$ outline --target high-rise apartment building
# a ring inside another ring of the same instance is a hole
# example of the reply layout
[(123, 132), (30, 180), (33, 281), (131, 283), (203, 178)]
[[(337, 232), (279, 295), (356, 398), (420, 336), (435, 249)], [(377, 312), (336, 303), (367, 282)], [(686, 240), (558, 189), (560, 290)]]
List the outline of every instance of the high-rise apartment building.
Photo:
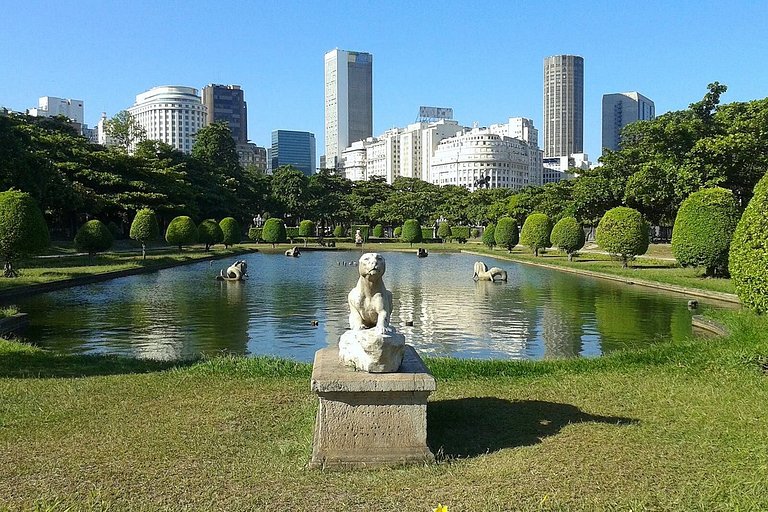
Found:
[(38, 107), (29, 109), (28, 115), (38, 117), (55, 117), (61, 115), (80, 125), (84, 125), (84, 111), (83, 100), (59, 98), (57, 97), (44, 96), (39, 98)]
[(207, 109), (202, 103), (197, 89), (183, 86), (159, 86), (137, 95), (135, 104), (127, 110), (146, 131), (147, 139), (162, 141), (185, 153), (190, 153), (193, 145), (195, 135), (206, 124)]
[(271, 168), (273, 171), (282, 166), (291, 165), (309, 176), (315, 172), (316, 154), (316, 148), (315, 135), (309, 132), (284, 130), (274, 130), (272, 133), (272, 144), (270, 152), (271, 164)]
[(655, 106), (653, 101), (637, 92), (605, 94), (602, 99), (602, 149), (619, 150), (621, 139), (621, 130), (630, 123), (641, 120), (651, 120), (655, 118)]
[(557, 157), (583, 152), (583, 104), (584, 82), (584, 62), (582, 57), (571, 55), (558, 55), (544, 58), (544, 107), (543, 118), (544, 140), (544, 157)]
[(227, 123), (237, 144), (244, 144), (248, 143), (247, 120), (247, 105), (244, 99), (244, 92), (239, 85), (226, 85), (210, 84), (202, 89), (202, 102), (207, 109), (206, 125), (216, 122), (223, 122)]
[(335, 49), (325, 54), (325, 72), (325, 166), (335, 168), (340, 161), (342, 151), (355, 142), (372, 136), (373, 125), (372, 80), (372, 54)]

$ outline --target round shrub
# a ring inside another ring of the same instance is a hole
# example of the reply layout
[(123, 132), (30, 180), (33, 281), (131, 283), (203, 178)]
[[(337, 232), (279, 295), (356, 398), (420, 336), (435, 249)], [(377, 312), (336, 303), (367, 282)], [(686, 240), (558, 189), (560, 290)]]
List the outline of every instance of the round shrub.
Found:
[(523, 225), (520, 235), (520, 243), (529, 247), (533, 252), (535, 256), (539, 256), (539, 250), (551, 246), (550, 236), (552, 225), (548, 215), (541, 213), (532, 213), (526, 219)]
[(619, 257), (622, 261), (622, 266), (626, 268), (628, 260), (643, 254), (647, 251), (649, 243), (649, 226), (637, 210), (626, 207), (615, 207), (605, 213), (598, 225), (596, 232), (596, 241), (599, 246), (613, 256)]
[(90, 220), (83, 224), (77, 232), (74, 239), (74, 244), (77, 251), (82, 252), (87, 252), (91, 258), (97, 252), (105, 251), (111, 248), (114, 240), (112, 235), (107, 226), (99, 220)]
[(211, 246), (222, 242), (223, 238), (223, 231), (217, 222), (212, 219), (206, 219), (199, 224), (198, 229), (198, 242), (205, 244), (205, 251), (209, 250)]
[(437, 236), (442, 239), (445, 240), (451, 237), (451, 225), (446, 221), (444, 221), (439, 224), (437, 232)]
[(470, 232), (470, 234), (471, 238), (475, 239), (480, 237), (480, 230), (477, 228), (472, 228)]
[(393, 232), (393, 236), (397, 238), (400, 238), (402, 234), (402, 226), (398, 226), (394, 228)]
[(382, 224), (376, 224), (376, 225), (373, 230), (373, 236), (377, 238), (382, 238), (384, 235), (384, 229)]
[(194, 222), (189, 216), (177, 216), (169, 224), (166, 230), (165, 238), (168, 244), (178, 246), (180, 252), (182, 250), (182, 246), (196, 243), (198, 239), (198, 230)]
[(519, 240), (519, 232), (515, 220), (509, 217), (502, 217), (498, 221), (494, 231), (494, 238), (496, 245), (506, 248), (510, 252), (517, 244)]
[(550, 236), (552, 245), (565, 252), (568, 256), (568, 260), (572, 262), (573, 255), (583, 247), (585, 243), (585, 236), (584, 231), (578, 221), (573, 217), (564, 217), (554, 225)]
[(337, 225), (334, 229), (333, 233), (335, 238), (340, 238), (345, 236), (345, 230), (343, 226), (341, 225)]
[(219, 225), (223, 234), (222, 243), (227, 247), (240, 243), (242, 236), (242, 230), (238, 221), (232, 217), (226, 217), (219, 222)]
[(492, 249), (496, 244), (495, 239), (495, 226), (493, 223), (489, 223), (484, 230), (482, 236), (481, 240), (484, 245)]
[(264, 224), (262, 232), (262, 237), (266, 243), (271, 243), (273, 247), (278, 243), (285, 242), (287, 239), (287, 233), (285, 225), (282, 219), (276, 218), (270, 218)]
[(307, 237), (314, 236), (315, 232), (315, 223), (311, 220), (302, 220), (300, 223), (298, 232), (299, 236), (304, 237), (305, 245), (307, 245)]
[(682, 267), (705, 267), (707, 276), (727, 275), (729, 248), (733, 234), (739, 219), (738, 207), (732, 192), (723, 188), (717, 187), (698, 191), (690, 195), (681, 205), (676, 217), (673, 230), (671, 245), (673, 255)]
[(754, 190), (754, 194), (736, 227), (730, 247), (729, 266), (731, 277), (740, 300), (747, 307), (759, 313), (768, 313), (768, 217), (766, 213), (768, 209), (768, 173), (758, 183)]
[(409, 219), (404, 222), (402, 229), (401, 236), (402, 241), (412, 244), (421, 242), (423, 238), (422, 235), (422, 229), (418, 220), (414, 219)]
[(160, 231), (154, 210), (144, 208), (138, 211), (135, 216), (130, 228), (129, 235), (130, 238), (139, 242), (142, 247), (142, 257), (146, 260), (146, 244), (159, 238)]
[(29, 194), (14, 190), (0, 192), (0, 256), (5, 264), (4, 276), (13, 277), (17, 275), (13, 267), (13, 261), (27, 255), (33, 254), (47, 247), (50, 242), (48, 228), (42, 213), (37, 205)]

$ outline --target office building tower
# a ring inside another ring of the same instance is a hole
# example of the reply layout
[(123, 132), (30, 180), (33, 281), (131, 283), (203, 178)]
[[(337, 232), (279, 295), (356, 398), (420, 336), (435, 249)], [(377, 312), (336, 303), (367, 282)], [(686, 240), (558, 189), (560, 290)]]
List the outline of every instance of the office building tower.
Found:
[(309, 132), (284, 130), (274, 130), (272, 133), (272, 145), (269, 154), (271, 161), (270, 167), (273, 172), (282, 166), (291, 165), (309, 176), (315, 172), (316, 152), (315, 135)]
[(655, 106), (653, 101), (637, 92), (605, 94), (602, 99), (602, 148), (615, 151), (619, 149), (621, 138), (621, 130), (628, 124), (641, 120), (651, 120), (655, 118)]
[(340, 162), (341, 153), (353, 143), (372, 136), (373, 123), (372, 82), (372, 55), (368, 53), (356, 52), (335, 49), (325, 54), (325, 158), (326, 166), (333, 168)]
[(135, 104), (127, 110), (132, 114), (137, 123), (146, 130), (147, 139), (162, 141), (185, 153), (190, 153), (197, 133), (206, 123), (207, 109), (202, 103), (197, 89), (183, 86), (159, 86), (137, 95)]
[(239, 85), (226, 85), (210, 84), (202, 89), (202, 102), (207, 108), (206, 126), (215, 122), (225, 122), (229, 127), (236, 144), (244, 144), (248, 143), (247, 120), (247, 105), (244, 99), (244, 92)]
[(583, 103), (584, 81), (584, 62), (582, 57), (571, 55), (558, 55), (544, 58), (544, 110), (543, 114), (544, 130), (544, 157), (553, 157), (564, 156), (583, 152)]
[(78, 124), (84, 125), (84, 111), (83, 100), (59, 98), (57, 97), (44, 96), (39, 98), (38, 107), (29, 109), (27, 113), (31, 116), (40, 117), (55, 117), (61, 115)]

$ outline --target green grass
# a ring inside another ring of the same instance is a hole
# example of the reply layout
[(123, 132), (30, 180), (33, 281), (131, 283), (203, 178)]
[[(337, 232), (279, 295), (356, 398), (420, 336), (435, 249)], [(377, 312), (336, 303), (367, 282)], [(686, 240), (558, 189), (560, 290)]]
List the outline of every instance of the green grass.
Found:
[(622, 352), (600, 358), (533, 362), (426, 360), (439, 384), (428, 405), (429, 442), (440, 463), (428, 466), (335, 473), (307, 470), (317, 398), (309, 390), (310, 365), (267, 358), (225, 357), (177, 364), (95, 356), (59, 356), (15, 342), (0, 343), (0, 509), (73, 510), (432, 510), (440, 501), (452, 510), (768, 510), (768, 376), (764, 374), (768, 351), (768, 319), (743, 312), (723, 311), (716, 313), (733, 333), (730, 337), (661, 343), (642, 351)]
[(15, 306), (11, 305), (12, 306), (0, 307), (0, 319), (10, 317), (15, 315), (19, 313), (19, 309)]

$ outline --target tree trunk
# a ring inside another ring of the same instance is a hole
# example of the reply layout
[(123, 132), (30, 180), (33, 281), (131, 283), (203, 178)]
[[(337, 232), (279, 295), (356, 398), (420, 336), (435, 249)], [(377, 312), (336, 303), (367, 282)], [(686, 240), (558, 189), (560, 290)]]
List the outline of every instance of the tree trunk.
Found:
[(142, 243), (142, 259), (145, 260), (146, 260), (146, 247), (145, 243)]
[(5, 262), (4, 271), (4, 277), (11, 278), (18, 277), (18, 276), (17, 272), (13, 269), (11, 261), (7, 261)]
[(573, 253), (568, 253), (568, 261), (571, 262), (573, 261)]
[(537, 257), (539, 256), (539, 251), (538, 253), (539, 249), (538, 248), (534, 248), (534, 256)]
[(626, 256), (622, 256), (622, 268), (626, 269), (627, 267), (628, 269), (628, 259)]

